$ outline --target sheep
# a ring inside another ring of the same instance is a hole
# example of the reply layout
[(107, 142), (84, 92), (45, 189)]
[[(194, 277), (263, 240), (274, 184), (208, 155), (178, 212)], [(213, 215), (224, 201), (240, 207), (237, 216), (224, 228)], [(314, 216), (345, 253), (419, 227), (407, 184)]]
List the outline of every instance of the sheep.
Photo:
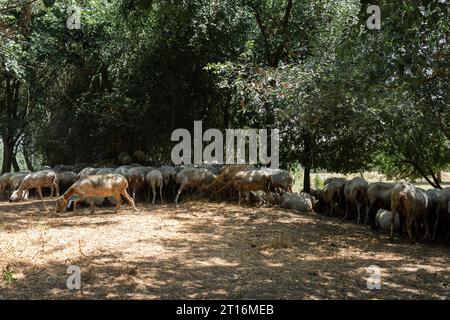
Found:
[(78, 195), (82, 199), (87, 199), (93, 212), (95, 207), (92, 200), (95, 197), (99, 198), (114, 197), (117, 203), (114, 213), (116, 213), (120, 206), (121, 195), (125, 197), (128, 202), (132, 206), (134, 211), (138, 211), (133, 200), (127, 192), (128, 183), (125, 177), (118, 174), (108, 174), (106, 175), (93, 175), (82, 178), (77, 181), (60, 197), (56, 201), (56, 207), (55, 209), (56, 213), (60, 213), (63, 209), (67, 207), (68, 202), (74, 195)]
[(46, 205), (42, 195), (42, 188), (47, 187), (51, 187), (51, 198), (53, 195), (54, 189), (56, 189), (56, 194), (59, 198), (59, 187), (57, 183), (57, 177), (55, 172), (51, 170), (44, 170), (40, 171), (26, 175), (23, 180), (18, 189), (14, 191), (10, 199), (10, 202), (19, 201), (23, 198), (24, 192), (34, 188), (37, 189), (38, 194), (39, 198), (42, 202), (46, 210), (49, 211)]
[(88, 176), (92, 174), (92, 173), (95, 169), (91, 167), (87, 167), (83, 169), (79, 172), (78, 177), (80, 179)]
[(182, 189), (199, 187), (206, 188), (212, 184), (215, 180), (218, 177), (210, 171), (206, 169), (201, 168), (201, 169), (189, 167), (186, 167), (177, 174), (176, 178), (176, 182), (180, 185), (179, 189), (175, 198), (175, 204), (178, 205), (178, 200), (181, 193), (184, 190)]
[(366, 209), (368, 208), (367, 214), (369, 223), (372, 229), (376, 231), (377, 227), (375, 221), (376, 212), (380, 209), (391, 210), (391, 197), (395, 184), (391, 183), (381, 182), (376, 182), (370, 184), (367, 189), (366, 194), (366, 198), (367, 204)]
[(50, 166), (44, 166), (40, 168), (36, 171), (40, 171), (53, 170)]
[[(377, 230), (386, 231), (390, 231), (391, 227), (392, 215), (393, 215), (392, 211), (387, 210), (383, 209), (379, 209), (376, 214), (375, 217), (375, 221), (377, 229)], [(400, 218), (398, 214), (395, 214), (394, 223), (394, 231), (399, 231), (401, 226), (400, 223)]]
[(93, 174), (95, 173), (97, 175), (104, 175), (114, 173), (115, 169), (113, 168), (99, 168), (95, 170), (91, 173)]
[(259, 170), (252, 170), (248, 171), (240, 171), (235, 174), (233, 181), (233, 185), (239, 193), (239, 204), (241, 204), (242, 198), (242, 191), (256, 191), (261, 190), (267, 193), (270, 192), (270, 186), (272, 182), (272, 178), (263, 171)]
[(117, 168), (114, 171), (114, 173), (119, 174), (123, 175), (122, 176), (126, 177), (126, 174), (129, 169), (134, 168), (130, 166), (121, 166)]
[(261, 190), (257, 190), (259, 191), (245, 191), (245, 198), (251, 203), (257, 203), (257, 205), (262, 206), (262, 205), (269, 206), (278, 205), (281, 203), (282, 199), (281, 195), (278, 193), (273, 192), (267, 193)]
[(364, 223), (368, 223), (368, 217), (365, 206), (367, 202), (366, 199), (366, 194), (368, 186), (367, 181), (360, 177), (355, 177), (346, 183), (344, 187), (344, 193), (346, 204), (344, 220), (348, 218), (349, 212), (354, 208), (356, 208), (357, 214), (357, 224), (361, 224), (360, 223), (362, 219), (362, 214), (366, 212)]
[(272, 188), (273, 188), (280, 193), (281, 193), (281, 191), (287, 192), (291, 192), (292, 194), (292, 188), (295, 182), (295, 180), (293, 174), (286, 170), (279, 169), (275, 169), (263, 167), (263, 168), (259, 169), (266, 174), (271, 176), (272, 180)]
[(150, 187), (153, 193), (153, 199), (152, 204), (156, 203), (155, 202), (156, 194), (156, 188), (159, 187), (161, 204), (162, 202), (163, 204), (163, 197), (162, 193), (163, 183), (163, 177), (162, 173), (158, 170), (153, 170), (149, 172), (148, 172), (145, 179), (148, 185), (148, 195), (147, 200), (150, 201)]
[(129, 170), (128, 170), (126, 174), (126, 178), (128, 182), (129, 187), (129, 191), (132, 195), (133, 200), (136, 201), (136, 191), (145, 187), (145, 177), (138, 168), (133, 168)]
[(393, 238), (394, 226), (394, 216), (397, 212), (400, 218), (401, 224), (405, 223), (408, 235), (410, 240), (413, 241), (413, 234), (412, 225), (415, 224), (416, 233), (416, 237), (418, 237), (418, 228), (420, 219), (424, 222), (425, 230), (425, 234), (424, 239), (428, 239), (431, 238), (431, 232), (427, 214), (426, 214), (429, 203), (428, 197), (425, 191), (416, 187), (410, 183), (400, 182), (394, 186), (391, 196), (391, 210), (393, 213), (391, 224), (391, 239)]
[(344, 190), (347, 180), (339, 178), (329, 178), (330, 181), (324, 185), (323, 192), (323, 198), (324, 202), (329, 210), (329, 216), (333, 216), (334, 211), (336, 202), (338, 205), (339, 209), (343, 208), (345, 204), (344, 194)]
[(70, 172), (60, 172), (56, 173), (60, 192), (64, 193), (70, 186), (78, 180), (78, 175), (74, 172), (68, 171)]
[(4, 173), (4, 174), (0, 176), (0, 195), (3, 196), (9, 197), (8, 194), (7, 194), (10, 188), (10, 184), (9, 183), (10, 179), (13, 174), (14, 173)]
[[(25, 177), (26, 176), (30, 173), (27, 172), (20, 172), (12, 174), (12, 175), (9, 180), (9, 185), (11, 190), (17, 190)], [(28, 190), (27, 190), (24, 192), (23, 199), (27, 200), (28, 198)]]
[(438, 225), (441, 225), (447, 234), (445, 235), (447, 238), (450, 233), (449, 227), (450, 225), (450, 188), (444, 188), (439, 194), (438, 203), (435, 214), (436, 216), (433, 232), (432, 240), (436, 240), (435, 239), (438, 229)]
[(170, 166), (161, 166), (161, 167), (157, 169), (161, 172), (163, 179), (163, 189), (166, 199), (170, 196), (170, 197), (174, 198), (176, 193), (176, 185), (175, 180), (177, 173), (174, 167)]
[(169, 166), (161, 166), (161, 167), (157, 169), (161, 172), (163, 179), (164, 186), (165, 186), (169, 185), (170, 181), (174, 181), (177, 174), (177, 173), (173, 167)]
[(282, 199), (280, 207), (289, 209), (293, 209), (297, 211), (310, 213), (313, 212), (313, 208), (316, 203), (316, 199), (307, 193), (303, 193), (299, 194), (286, 192), (282, 194)]

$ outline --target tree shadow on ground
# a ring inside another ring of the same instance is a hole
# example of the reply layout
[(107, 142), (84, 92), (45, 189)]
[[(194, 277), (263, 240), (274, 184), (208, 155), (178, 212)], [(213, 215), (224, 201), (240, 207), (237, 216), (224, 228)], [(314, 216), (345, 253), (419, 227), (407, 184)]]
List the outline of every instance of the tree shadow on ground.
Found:
[[(11, 268), (21, 275), (15, 283), (0, 283), (0, 297), (8, 299), (26, 298), (37, 299), (201, 299), (398, 299), (448, 298), (450, 275), (448, 248), (439, 246), (412, 245), (401, 240), (391, 243), (386, 236), (372, 234), (366, 226), (358, 226), (332, 219), (324, 219), (312, 214), (297, 214), (283, 209), (251, 208), (221, 203), (187, 202), (177, 208), (166, 206), (139, 205), (139, 214), (126, 212), (112, 216), (101, 215), (89, 217), (74, 216), (53, 220), (51, 228), (61, 225), (86, 232), (86, 225), (76, 224), (77, 220), (93, 220), (92, 233), (111, 227), (123, 232), (123, 223), (127, 223), (128, 237), (117, 239), (117, 245), (98, 247), (85, 254), (66, 256), (56, 259), (46, 259), (43, 263), (35, 264), (18, 259), (10, 262)], [(72, 291), (66, 288), (67, 267), (70, 263), (81, 267), (82, 291)], [(368, 266), (379, 266), (381, 273), (381, 290), (367, 290)], [(99, 219), (110, 219), (111, 225), (97, 224)], [(91, 235), (87, 232), (82, 240), (89, 244)], [(14, 223), (13, 215), (6, 223)], [(144, 234), (138, 232), (143, 228), (148, 228)]]

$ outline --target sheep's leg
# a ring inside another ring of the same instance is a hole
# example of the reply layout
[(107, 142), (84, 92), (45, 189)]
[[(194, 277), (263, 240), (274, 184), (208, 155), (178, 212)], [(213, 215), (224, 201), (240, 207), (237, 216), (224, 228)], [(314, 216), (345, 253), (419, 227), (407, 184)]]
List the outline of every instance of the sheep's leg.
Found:
[(357, 224), (360, 224), (362, 220), (362, 209), (361, 211), (362, 207), (362, 204), (358, 203), (357, 204), (356, 206), (357, 210), (358, 217), (357, 220)]
[(413, 235), (412, 224), (414, 223), (414, 219), (408, 215), (406, 222), (407, 230), (408, 235), (410, 240), (413, 240)]
[(370, 209), (366, 204), (364, 207), (365, 219), (364, 223), (366, 226), (369, 222), (369, 213)]
[(429, 217), (427, 213), (424, 216), (424, 221), (425, 231), (424, 240), (426, 241), (431, 239), (431, 232), (430, 228)]
[(42, 202), (46, 211), (49, 212), (49, 210), (45, 203), (45, 202), (42, 195), (42, 190), (40, 186), (38, 186), (37, 189), (39, 198)]
[[(393, 239), (394, 227), (395, 220), (395, 216), (396, 212), (395, 209), (393, 210), (392, 211), (391, 223), (390, 230), (390, 239)], [(401, 224), (401, 221), (400, 222)]]
[(176, 195), (175, 200), (175, 204), (179, 203), (178, 202), (179, 196), (181, 193), (183, 189), (184, 185), (182, 184), (181, 184), (179, 189)]
[(240, 186), (239, 191), (239, 203), (238, 201), (239, 205), (241, 205), (241, 200), (242, 192), (241, 188), (242, 189)]
[[(347, 220), (348, 218), (348, 214), (350, 203), (346, 198), (346, 207), (344, 216), (344, 220)], [(359, 223), (358, 221), (357, 223)]]
[(162, 190), (163, 192), (162, 188), (163, 190), (163, 185), (161, 182), (160, 187), (160, 199), (162, 204), (163, 202), (163, 195)]
[(435, 239), (438, 226), (439, 222), (440, 214), (440, 207), (439, 204), (436, 210), (436, 213), (435, 214), (436, 218), (433, 230), (432, 240), (434, 241)]
[(73, 201), (73, 211), (74, 213), (76, 209), (78, 205), (78, 204), (81, 200), (81, 198), (78, 199)]
[(132, 199), (133, 197), (133, 201), (136, 201), (136, 185), (134, 185), (133, 188), (133, 192), (132, 195), (133, 193)]
[(118, 195), (117, 192), (114, 196), (115, 199), (117, 203), (115, 208), (114, 213), (118, 213), (117, 212), (119, 209), (121, 205), (121, 199), (120, 192)]
[[(53, 182), (53, 185), (56, 191), (56, 197), (59, 197), (59, 190), (60, 192), (59, 188), (59, 185), (55, 182)], [(53, 190), (52, 193), (53, 195)]]
[(149, 184), (148, 188), (147, 197), (147, 202), (150, 202), (150, 195), (151, 187)]
[(152, 184), (152, 189), (153, 197), (152, 204), (155, 204), (156, 192), (155, 184)]
[(91, 209), (91, 213), (94, 213), (95, 211), (95, 207), (94, 203), (93, 198), (88, 198), (88, 201), (90, 205)]
[(126, 189), (123, 189), (121, 193), (121, 196), (122, 194), (131, 206), (132, 206), (134, 211), (137, 211), (137, 209), (133, 200), (128, 193)]

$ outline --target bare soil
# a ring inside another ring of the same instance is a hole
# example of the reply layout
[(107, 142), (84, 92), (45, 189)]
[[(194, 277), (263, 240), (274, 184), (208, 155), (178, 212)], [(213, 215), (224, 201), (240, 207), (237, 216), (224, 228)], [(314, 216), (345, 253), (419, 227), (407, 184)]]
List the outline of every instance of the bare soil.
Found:
[[(400, 238), (391, 243), (386, 235), (372, 233), (368, 227), (314, 214), (302, 214), (287, 210), (275, 208), (242, 207), (235, 204), (188, 201), (180, 204), (177, 209), (173, 204), (154, 205), (138, 203), (139, 213), (124, 207), (116, 215), (111, 208), (98, 209), (93, 215), (86, 209), (55, 216), (44, 213), (42, 204), (37, 200), (16, 204), (0, 202), (0, 299), (446, 299), (450, 298), (450, 248), (442, 245), (411, 244)], [(82, 290), (69, 290), (66, 286), (68, 265), (78, 265), (81, 270)], [(377, 265), (381, 271), (381, 290), (367, 290), (368, 266)], [(49, 201), (49, 209), (54, 210), (54, 201)]]

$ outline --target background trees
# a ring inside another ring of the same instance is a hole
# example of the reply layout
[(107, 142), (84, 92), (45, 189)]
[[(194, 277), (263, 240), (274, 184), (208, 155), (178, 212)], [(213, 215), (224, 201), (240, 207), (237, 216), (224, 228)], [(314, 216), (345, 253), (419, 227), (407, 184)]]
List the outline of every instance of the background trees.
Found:
[(82, 9), (82, 29), (70, 30), (65, 27), (67, 2), (38, 1), (2, 1), (0, 5), (0, 60), (1, 64), (0, 111), (0, 133), (3, 145), (2, 172), (17, 169), (15, 153), (25, 154), (24, 164), (31, 168), (42, 163), (49, 164), (110, 161), (123, 151), (144, 150), (152, 160), (169, 161), (171, 147), (170, 134), (176, 128), (191, 128), (194, 120), (203, 120), (205, 127), (228, 128), (279, 128), (281, 132), (281, 163), (284, 167), (300, 165), (305, 169), (304, 189), (309, 190), (309, 170), (322, 169), (345, 173), (376, 169), (397, 177), (424, 177), (438, 187), (437, 172), (449, 166), (450, 118), (448, 99), (448, 3), (441, 1), (394, 2), (378, 1), (382, 14), (381, 30), (368, 30), (365, 26), (367, 1), (347, 0), (294, 1), (288, 0), (194, 0), (190, 1), (148, 0), (76, 1)]

